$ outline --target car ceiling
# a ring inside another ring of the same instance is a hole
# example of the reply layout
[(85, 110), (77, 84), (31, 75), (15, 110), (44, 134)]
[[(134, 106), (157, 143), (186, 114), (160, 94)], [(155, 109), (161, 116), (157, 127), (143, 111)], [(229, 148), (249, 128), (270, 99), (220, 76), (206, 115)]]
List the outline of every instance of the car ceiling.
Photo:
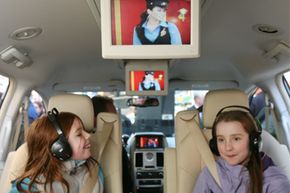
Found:
[[(93, 88), (99, 84), (105, 87), (116, 82), (118, 89), (124, 89), (125, 74), (124, 61), (120, 60), (102, 59), (101, 54), (100, 16), (95, 20), (87, 1), (73, 0), (1, 0), (0, 13), (0, 51), (12, 45), (29, 54), (33, 61), (32, 65), (22, 69), (17, 68), (12, 64), (8, 64), (0, 60), (0, 72), (16, 78), (20, 81), (26, 81), (37, 87), (55, 88), (75, 87), (82, 85), (89, 85)], [(248, 81), (257, 82), (262, 81), (273, 73), (280, 72), (290, 67), (289, 54), (280, 53), (275, 59), (266, 59), (263, 54), (275, 47), (281, 39), (289, 45), (290, 13), (289, 0), (248, 0), (238, 1), (220, 0), (216, 1), (210, 0), (202, 0), (201, 5), (200, 36), (201, 48), (199, 58), (191, 59), (176, 59), (170, 61), (169, 72), (170, 83), (176, 80), (183, 82), (202, 81), (226, 81), (236, 80), (241, 87), (249, 85)], [(12, 40), (8, 35), (17, 29), (31, 26), (41, 27), (43, 31), (39, 36), (29, 40)], [(257, 24), (265, 24), (277, 27), (280, 32), (276, 35), (267, 35), (257, 32), (252, 27)], [(101, 0), (95, 0), (97, 9)]]

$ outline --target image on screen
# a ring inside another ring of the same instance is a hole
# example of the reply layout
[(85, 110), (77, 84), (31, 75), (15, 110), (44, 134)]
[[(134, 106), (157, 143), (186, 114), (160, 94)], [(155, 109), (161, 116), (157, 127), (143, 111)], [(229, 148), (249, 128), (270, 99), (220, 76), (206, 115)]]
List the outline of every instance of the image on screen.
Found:
[[(112, 20), (111, 25), (112, 33), (112, 45), (134, 45), (157, 44), (185, 45), (190, 44), (191, 8), (191, 0), (153, 1), (152, 2), (143, 0), (139, 1), (133, 0), (111, 0), (111, 14)], [(159, 26), (151, 26), (152, 21), (150, 20), (159, 21)], [(156, 28), (150, 32), (147, 30), (153, 28)], [(160, 11), (161, 8), (164, 11)]]
[(161, 142), (160, 137), (150, 136), (143, 136), (139, 138), (139, 148), (160, 148), (161, 146)]
[(130, 84), (130, 91), (163, 91), (164, 89), (164, 71), (159, 70), (151, 71), (147, 70), (149, 71), (131, 71), (129, 72), (130, 76), (129, 78)]

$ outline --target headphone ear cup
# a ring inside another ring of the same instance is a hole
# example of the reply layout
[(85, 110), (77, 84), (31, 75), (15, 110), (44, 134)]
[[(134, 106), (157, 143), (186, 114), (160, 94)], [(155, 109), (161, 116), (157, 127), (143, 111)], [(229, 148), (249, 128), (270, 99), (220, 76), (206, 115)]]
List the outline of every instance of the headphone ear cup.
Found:
[(61, 135), (51, 146), (51, 152), (53, 156), (62, 161), (64, 161), (68, 159), (72, 156), (72, 150), (70, 145), (66, 139)]
[(210, 138), (209, 145), (209, 146), (213, 154), (217, 155), (215, 156), (220, 156), (217, 146), (217, 142), (216, 138), (212, 138), (211, 140)]

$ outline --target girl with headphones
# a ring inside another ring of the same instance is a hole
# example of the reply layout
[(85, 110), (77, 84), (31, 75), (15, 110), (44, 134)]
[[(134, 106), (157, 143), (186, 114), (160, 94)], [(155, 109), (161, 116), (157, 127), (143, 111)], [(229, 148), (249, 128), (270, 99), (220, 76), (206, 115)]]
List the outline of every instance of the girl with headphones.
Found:
[(248, 108), (239, 106), (240, 110), (236, 110), (224, 111), (224, 109), (228, 109), (229, 107), (224, 108), (218, 113), (212, 128), (212, 138), (209, 145), (213, 153), (217, 156), (219, 156), (216, 162), (217, 169), (221, 183), (221, 187), (218, 186), (207, 167), (204, 168), (197, 179), (193, 193), (290, 193), (290, 182), (288, 179), (277, 166), (275, 166), (271, 158), (262, 152), (259, 152), (259, 148), (261, 140), (261, 129), (259, 125), (251, 114)]
[[(56, 109), (54, 109), (33, 122), (28, 132), (27, 138), (28, 156), (28, 160), (23, 174), (14, 181), (10, 193), (27, 192), (61, 193), (77, 193), (81, 192), (82, 188), (85, 184), (86, 180), (92, 175), (92, 169), (98, 163), (91, 157), (90, 142), (89, 140), (90, 134), (84, 130), (84, 126), (80, 118), (76, 115), (71, 113), (65, 112), (58, 113)], [(98, 169), (98, 177), (91, 193), (103, 193), (103, 174), (101, 169)]]

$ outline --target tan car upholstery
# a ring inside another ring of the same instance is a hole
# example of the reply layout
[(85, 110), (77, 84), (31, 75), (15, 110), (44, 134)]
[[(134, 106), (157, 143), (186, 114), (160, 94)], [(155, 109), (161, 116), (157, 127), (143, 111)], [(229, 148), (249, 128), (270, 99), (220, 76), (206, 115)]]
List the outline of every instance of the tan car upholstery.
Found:
[(164, 193), (177, 193), (177, 180), (176, 157), (176, 148), (165, 148), (164, 155)]
[(1, 177), (0, 183), (1, 191), (2, 189), (4, 193), (8, 193), (9, 192), (11, 188), (10, 181), (7, 179), (11, 178), (9, 177), (10, 173), (10, 169), (12, 165), (12, 160), (14, 159), (15, 151), (13, 151), (9, 153), (7, 157), (3, 171)]
[[(59, 113), (61, 111), (72, 112), (79, 116), (82, 120), (86, 129), (89, 131), (93, 131), (94, 120), (94, 116), (93, 105), (91, 99), (87, 96), (82, 95), (66, 94), (60, 94), (62, 95), (57, 95), (50, 98), (48, 106), (48, 110), (50, 110), (54, 107), (58, 109)], [(116, 142), (121, 140), (121, 139), (116, 132), (113, 132), (110, 139), (109, 146), (105, 148), (104, 158), (101, 163), (106, 163), (103, 168), (105, 175), (108, 179), (105, 178), (106, 181), (105, 186), (107, 193), (121, 193), (122, 189), (120, 184), (122, 184), (121, 173), (122, 169), (118, 166), (122, 164), (116, 164), (115, 162), (121, 162), (121, 150), (115, 147), (115, 145), (110, 145), (111, 143), (120, 144)], [(8, 156), (8, 160), (4, 168), (5, 173), (2, 177), (0, 186), (1, 188), (1, 193), (8, 193), (11, 188), (10, 182), (13, 180), (23, 172), (25, 165), (27, 161), (27, 147), (25, 142), (22, 146), (20, 146), (16, 152), (10, 152)], [(92, 148), (92, 154), (98, 154), (93, 151), (97, 149), (96, 148)], [(116, 130), (120, 131), (119, 126), (116, 125)], [(96, 134), (92, 134), (90, 139), (94, 138)], [(93, 141), (92, 144), (96, 144)], [(115, 161), (113, 164), (112, 160)]]
[(238, 105), (242, 106), (249, 107), (249, 103), (247, 95), (243, 91), (236, 89), (225, 89), (221, 90), (213, 90), (208, 92), (205, 97), (203, 107), (203, 124), (206, 129), (211, 129), (212, 126), (215, 119), (216, 115), (221, 108), (232, 105)]
[[(192, 111), (184, 111), (177, 113), (175, 120), (175, 132), (176, 148), (166, 148), (164, 155), (164, 188), (166, 193), (192, 193), (194, 184), (202, 167), (204, 166), (200, 155), (199, 150), (188, 129), (188, 124), (194, 125), (194, 129), (200, 130), (199, 123), (199, 112), (196, 110)], [(182, 121), (187, 120), (188, 122)]]
[[(184, 121), (181, 120), (185, 118), (190, 119), (190, 117), (195, 117), (195, 120), (198, 124), (194, 124), (194, 129), (202, 129), (198, 125), (200, 121), (198, 116), (199, 112), (197, 111), (185, 111), (177, 113), (175, 120), (176, 144), (176, 150), (175, 154), (176, 158), (176, 166), (166, 166), (166, 160), (173, 156), (165, 152), (165, 177), (164, 184), (166, 192), (167, 193), (192, 193), (194, 186), (196, 180), (201, 170), (204, 166), (201, 155), (187, 128)], [(203, 122), (205, 126), (205, 130), (203, 130), (205, 138), (207, 142), (211, 137), (211, 127), (216, 115), (219, 110), (225, 106), (232, 105), (237, 105), (248, 106), (248, 101), (247, 97), (244, 92), (234, 89), (226, 90), (209, 91), (205, 98), (203, 109)], [(172, 177), (166, 176), (175, 172), (174, 170), (176, 167), (176, 182), (168, 181)], [(172, 187), (176, 187), (176, 192), (174, 190)], [(207, 144), (205, 148), (209, 148)]]
[(242, 106), (249, 107), (249, 103), (247, 95), (242, 91), (238, 89), (222, 89), (218, 90), (212, 90), (207, 93), (204, 100), (203, 109), (203, 123), (204, 129), (205, 127), (204, 133), (208, 140), (211, 139), (212, 133), (211, 129), (217, 114), (220, 110), (221, 109), (227, 106), (236, 105)]
[[(104, 172), (105, 178), (105, 193), (122, 193), (122, 152), (121, 129), (121, 123), (118, 115), (113, 113), (107, 113), (103, 112), (98, 114), (97, 119), (97, 127), (95, 133), (91, 135), (92, 155), (95, 159), (100, 161)], [(113, 123), (113, 127), (111, 132), (107, 141), (104, 141), (102, 133), (104, 128), (104, 121), (111, 123)], [(103, 151), (101, 158), (98, 157), (99, 153), (99, 147), (101, 147), (101, 143), (107, 143)]]
[(48, 107), (48, 111), (55, 107), (60, 112), (62, 111), (67, 112), (71, 112), (79, 116), (83, 122), (84, 126), (87, 131), (93, 130), (94, 126), (94, 112), (93, 105), (90, 98), (89, 97), (84, 95), (68, 94), (59, 94), (61, 95), (56, 95), (51, 97), (49, 100)]
[(262, 146), (262, 151), (266, 152), (273, 160), (275, 164), (279, 166), (285, 173), (289, 180), (290, 180), (290, 155), (289, 150), (286, 145), (282, 144), (279, 143), (271, 134), (266, 131), (263, 131), (262, 134), (263, 145)]
[[(182, 122), (180, 118), (193, 116), (199, 112), (196, 111), (184, 111), (177, 114), (175, 120), (176, 144), (176, 148), (169, 149), (165, 151), (165, 169), (164, 173), (165, 177), (164, 183), (165, 193), (192, 193), (195, 182), (201, 170), (204, 166), (201, 156), (196, 145), (190, 137), (189, 132), (184, 128), (188, 127)], [(248, 97), (243, 91), (236, 89), (226, 89), (222, 90), (213, 90), (208, 92), (205, 97), (203, 108), (203, 121), (204, 127), (203, 132), (208, 142), (212, 135), (211, 131), (216, 115), (221, 108), (232, 105), (236, 105), (249, 107)], [(263, 151), (273, 158), (274, 162), (285, 171), (286, 175), (290, 176), (290, 160), (289, 151), (286, 146), (281, 144), (267, 132), (263, 131), (262, 135), (263, 141), (262, 151)], [(196, 125), (194, 129), (200, 129)], [(176, 161), (172, 158), (172, 157), (176, 156)]]

